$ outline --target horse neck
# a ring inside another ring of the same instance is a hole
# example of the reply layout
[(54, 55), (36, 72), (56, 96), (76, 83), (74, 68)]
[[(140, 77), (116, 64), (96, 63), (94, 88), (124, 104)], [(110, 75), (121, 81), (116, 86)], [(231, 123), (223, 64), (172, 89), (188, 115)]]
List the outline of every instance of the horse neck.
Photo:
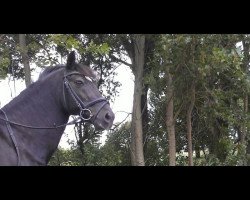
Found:
[(21, 123), (33, 126), (51, 126), (58, 125), (68, 120), (69, 115), (65, 112), (63, 106), (62, 102), (63, 96), (63, 81), (58, 73), (54, 73), (54, 77), (52, 75), (45, 79), (39, 80), (31, 85), (23, 91), (15, 98), (8, 104), (3, 108), (7, 114), (10, 120), (15, 118), (15, 122)]
[[(69, 114), (64, 111), (62, 102), (63, 96), (63, 80), (60, 72), (56, 72), (43, 79), (39, 80), (31, 85), (21, 93), (3, 108), (7, 115), (9, 120), (25, 125), (40, 127), (51, 127), (63, 124), (67, 122), (69, 118)], [(21, 161), (23, 165), (27, 165), (46, 164), (53, 153), (56, 150), (65, 127), (54, 129), (30, 129), (17, 126), (11, 125), (21, 152)]]

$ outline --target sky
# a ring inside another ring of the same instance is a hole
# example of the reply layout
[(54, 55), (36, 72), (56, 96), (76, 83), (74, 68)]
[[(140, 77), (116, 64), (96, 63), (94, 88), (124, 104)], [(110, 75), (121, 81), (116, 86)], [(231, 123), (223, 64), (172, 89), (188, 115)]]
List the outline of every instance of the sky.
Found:
[[(127, 117), (127, 113), (132, 113), (132, 108), (134, 85), (134, 77), (131, 71), (126, 65), (121, 65), (116, 69), (117, 75), (114, 79), (118, 81), (122, 84), (119, 89), (118, 87), (119, 95), (115, 98), (114, 103), (110, 102), (111, 108), (115, 114), (115, 118), (114, 123), (118, 123), (122, 121)], [(0, 108), (8, 103), (23, 90), (25, 89), (25, 84), (24, 80), (15, 80), (11, 77), (7, 77), (6, 79), (0, 79)], [(60, 147), (64, 148), (68, 148), (70, 147), (67, 142), (68, 139), (75, 140), (75, 135), (73, 129), (74, 126), (67, 126), (59, 144)], [(39, 74), (42, 70), (39, 68), (35, 68), (31, 75), (32, 80), (35, 81), (38, 79)], [(104, 131), (101, 138), (101, 142), (104, 143), (107, 133), (108, 132)], [(132, 118), (128, 117), (127, 120)], [(125, 112), (119, 112), (123, 110)], [(71, 120), (72, 118), (68, 119)]]

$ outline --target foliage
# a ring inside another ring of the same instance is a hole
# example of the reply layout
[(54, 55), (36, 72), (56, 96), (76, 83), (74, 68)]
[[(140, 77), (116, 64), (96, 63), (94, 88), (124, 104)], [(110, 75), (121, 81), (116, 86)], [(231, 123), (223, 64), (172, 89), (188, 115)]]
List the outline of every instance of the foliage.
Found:
[(130, 126), (131, 126), (130, 122), (126, 122), (118, 129), (110, 132), (108, 133), (106, 141), (104, 145), (100, 149), (103, 153), (102, 161), (102, 165), (116, 165), (124, 166), (129, 165), (131, 164), (130, 159)]
[[(152, 117), (152, 126), (159, 130), (161, 137), (163, 137), (166, 130), (164, 113), (166, 104), (166, 84), (165, 70), (166, 66), (170, 66), (170, 71), (173, 76), (174, 86), (174, 108), (176, 116), (176, 132), (177, 152), (181, 155), (181, 151), (186, 151), (187, 144), (186, 131), (186, 109), (188, 101), (190, 97), (188, 87), (194, 79), (196, 83), (196, 100), (194, 111), (192, 115), (193, 137), (193, 142), (198, 149), (209, 149), (211, 156), (207, 158), (210, 163), (218, 164), (217, 161), (212, 162), (214, 158), (222, 163), (228, 164), (233, 163), (234, 158), (230, 157), (231, 143), (237, 142), (240, 133), (237, 127), (242, 127), (248, 118), (243, 112), (243, 105), (242, 100), (245, 94), (249, 94), (249, 84), (247, 80), (247, 76), (242, 66), (242, 54), (239, 54), (240, 50), (236, 45), (240, 40), (238, 35), (176, 35), (162, 35), (161, 39), (156, 42), (157, 46), (154, 59), (150, 63), (154, 66), (153, 70), (145, 80), (150, 84), (150, 101)], [(177, 156), (177, 164), (184, 163), (184, 157), (182, 156)], [(238, 163), (244, 163), (242, 160)]]

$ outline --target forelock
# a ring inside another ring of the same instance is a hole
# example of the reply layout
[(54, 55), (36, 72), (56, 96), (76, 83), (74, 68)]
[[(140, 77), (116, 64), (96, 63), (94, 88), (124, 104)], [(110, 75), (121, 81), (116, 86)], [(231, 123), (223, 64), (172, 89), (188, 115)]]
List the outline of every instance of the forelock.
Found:
[(80, 73), (87, 77), (88, 77), (97, 82), (98, 81), (100, 77), (98, 73), (96, 73), (98, 72), (92, 69), (88, 66), (84, 65), (80, 65), (79, 67)]

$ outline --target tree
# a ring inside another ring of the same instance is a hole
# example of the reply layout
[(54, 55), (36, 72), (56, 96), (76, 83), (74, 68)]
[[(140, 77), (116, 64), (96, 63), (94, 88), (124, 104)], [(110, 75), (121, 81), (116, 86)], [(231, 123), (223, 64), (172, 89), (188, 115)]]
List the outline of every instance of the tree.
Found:
[(193, 166), (193, 150), (192, 146), (193, 148), (192, 141), (192, 114), (194, 106), (195, 100), (195, 82), (194, 80), (191, 86), (190, 96), (191, 94), (190, 104), (187, 111), (187, 129), (188, 145), (188, 156), (189, 166)]
[(135, 67), (135, 79), (134, 96), (133, 105), (132, 118), (131, 147), (131, 151), (132, 165), (142, 166), (146, 164), (144, 163), (143, 144), (143, 138), (142, 121), (141, 102), (142, 90), (143, 72), (145, 56), (144, 54), (145, 48), (145, 36), (143, 35), (136, 35), (134, 39), (134, 46), (135, 56), (134, 63), (133, 63)]
[(175, 166), (176, 162), (176, 149), (175, 130), (174, 111), (174, 95), (173, 80), (173, 76), (170, 72), (169, 65), (166, 65), (166, 94), (167, 98), (166, 101), (167, 103), (166, 108), (167, 106), (166, 113), (166, 123), (168, 135), (169, 145), (169, 166)]
[(29, 62), (29, 58), (27, 52), (27, 48), (25, 38), (25, 34), (19, 34), (20, 50), (20, 52), (22, 56), (22, 61), (24, 66), (25, 80), (26, 87), (28, 87), (31, 83), (31, 75)]
[[(249, 131), (248, 132), (249, 126), (247, 122), (249, 118), (248, 116), (249, 114), (249, 93), (246, 89), (244, 99), (243, 101), (244, 103), (243, 113), (244, 111), (244, 121), (241, 132), (239, 130), (239, 133), (241, 133), (239, 138), (240, 142), (244, 145), (246, 144), (246, 149), (247, 165), (250, 165), (250, 161), (249, 157), (250, 153)], [(250, 48), (250, 44), (249, 35), (240, 35), (240, 38), (242, 42), (243, 54), (242, 66), (242, 70), (245, 71), (247, 78), (248, 81), (249, 79), (249, 70), (250, 54), (249, 56)]]

